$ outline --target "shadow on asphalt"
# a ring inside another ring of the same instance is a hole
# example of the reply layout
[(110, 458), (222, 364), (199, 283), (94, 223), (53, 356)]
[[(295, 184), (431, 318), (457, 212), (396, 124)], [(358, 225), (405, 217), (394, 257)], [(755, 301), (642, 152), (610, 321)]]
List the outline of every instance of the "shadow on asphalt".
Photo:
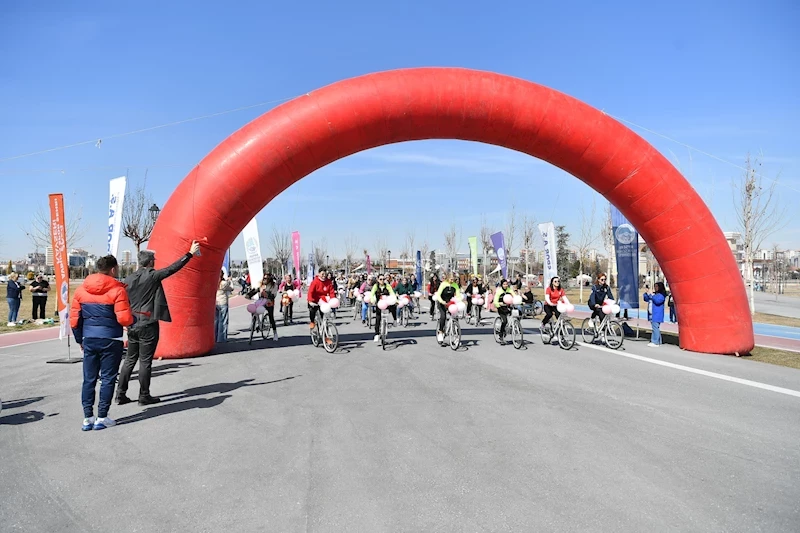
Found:
[(209, 399), (201, 398), (197, 398), (181, 402), (162, 404), (146, 409), (139, 413), (129, 416), (116, 419), (117, 425), (128, 424), (168, 414), (176, 413), (193, 409), (205, 409), (215, 407), (219, 405), (232, 395), (223, 395)]
[(40, 421), (45, 417), (44, 413), (37, 411), (29, 411), (27, 412), (14, 414), (0, 417), (0, 425), (20, 425), (28, 423)]
[[(195, 363), (187, 361), (183, 362), (173, 362), (160, 364), (154, 360), (152, 368), (151, 377), (159, 376), (176, 373), (180, 370), (188, 367), (201, 366)], [(137, 369), (132, 374), (132, 378), (138, 378), (138, 364)]]
[(301, 376), (291, 376), (285, 378), (264, 382), (253, 383), (253, 378), (242, 380), (237, 382), (219, 383), (196, 387), (186, 389), (182, 392), (166, 394), (161, 396), (162, 401), (166, 401), (179, 400), (191, 397), (217, 393), (221, 394), (234, 392), (240, 388), (277, 383), (294, 379)]
[(14, 400), (6, 401), (2, 401), (2, 406), (4, 410), (18, 408), (23, 407), (42, 400), (45, 397), (41, 396), (39, 397), (34, 397)]

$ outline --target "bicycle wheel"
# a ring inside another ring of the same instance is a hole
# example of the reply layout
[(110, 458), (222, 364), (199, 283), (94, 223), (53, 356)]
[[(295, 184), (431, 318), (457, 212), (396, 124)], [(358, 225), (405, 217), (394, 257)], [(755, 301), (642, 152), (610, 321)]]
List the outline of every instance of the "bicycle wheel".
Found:
[(449, 343), (452, 350), (456, 350), (459, 348), (461, 340), (461, 334), (460, 325), (458, 321), (452, 319), (449, 338)]
[(533, 313), (534, 317), (539, 315), (543, 313), (543, 303), (540, 301), (536, 300), (534, 303), (533, 308)]
[(603, 333), (604, 343), (610, 348), (615, 350), (620, 348), (622, 346), (624, 338), (624, 332), (620, 324), (615, 321), (608, 322), (608, 324)]
[(321, 341), (320, 337), (319, 326), (315, 324), (315, 327), (310, 330), (311, 337), (312, 343), (314, 347), (318, 347), (320, 345)]
[(493, 327), (493, 334), (495, 341), (499, 344), (501, 343), (500, 332), (502, 324), (502, 320), (498, 317), (494, 320)]
[(266, 312), (261, 316), (260, 323), (260, 332), (263, 340), (267, 339), (269, 335), (269, 331), (271, 326)]
[(372, 308), (368, 305), (367, 312), (367, 321), (366, 325), (368, 328), (372, 328), (373, 317)]
[(382, 320), (380, 330), (380, 340), (382, 349), (385, 350), (386, 345), (387, 341), (387, 321), (384, 316)]
[(249, 344), (252, 344), (253, 337), (257, 326), (257, 319), (258, 321), (257, 315), (252, 315), (250, 333)]
[(547, 345), (551, 343), (552, 337), (552, 327), (550, 323), (540, 326), (540, 333), (542, 340), (543, 344)]
[(326, 320), (323, 323), (324, 332), (323, 333), (324, 337), (323, 342), (324, 349), (329, 353), (333, 353), (337, 349), (338, 345), (338, 330), (333, 322)]
[(284, 326), (288, 326), (289, 324), (289, 318), (288, 307), (284, 307), (283, 310), (283, 320)]
[(409, 324), (409, 319), (410, 311), (408, 307), (404, 307), (402, 311), (402, 325), (407, 328)]
[(518, 319), (513, 319), (512, 322), (511, 335), (512, 333), (512, 343), (516, 349), (521, 349), (524, 342), (523, 337), (523, 333), (520, 320)]
[(574, 345), (576, 340), (576, 333), (572, 323), (566, 320), (561, 323), (558, 333), (558, 341), (561, 348), (567, 350), (571, 349)]
[(581, 329), (583, 342), (589, 344), (593, 343), (597, 337), (597, 332), (595, 323), (592, 318), (585, 318), (582, 322)]

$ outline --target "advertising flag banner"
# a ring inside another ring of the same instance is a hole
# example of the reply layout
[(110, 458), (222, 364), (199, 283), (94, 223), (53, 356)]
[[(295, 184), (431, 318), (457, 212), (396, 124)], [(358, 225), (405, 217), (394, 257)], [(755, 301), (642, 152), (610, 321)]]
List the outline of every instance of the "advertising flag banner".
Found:
[(107, 248), (107, 254), (117, 257), (121, 230), (123, 207), (124, 198), (126, 186), (126, 178), (125, 176), (110, 180), (109, 212), (108, 219)]
[(297, 230), (292, 233), (292, 247), (294, 267), (296, 274), (299, 279), (300, 273), (301, 252), (300, 243), (300, 234)]
[(502, 232), (498, 232), (491, 235), (491, 241), (498, 259), (498, 267), (500, 268), (503, 278), (507, 278), (507, 261), (504, 243), (504, 237)]
[(230, 276), (230, 249), (228, 249), (223, 260), (222, 270), (223, 270), (225, 276), (228, 277)]
[(612, 230), (614, 238), (617, 272), (618, 302), (621, 308), (625, 309), (630, 308), (636, 309), (640, 308), (638, 295), (639, 261), (638, 232), (617, 208), (612, 205), (611, 210)]
[(421, 251), (416, 251), (416, 277), (418, 290), (422, 290), (421, 288), (423, 284), (422, 275), (422, 262)]
[(243, 231), (243, 236), (246, 256), (251, 282), (251, 287), (258, 288), (264, 276), (262, 259), (259, 236), (256, 218), (254, 217), (245, 227)]
[(307, 281), (307, 285), (310, 286), (315, 276), (314, 259), (314, 254), (310, 252), (308, 258)]
[(546, 222), (548, 223), (539, 224), (538, 227), (543, 243), (544, 259), (544, 263), (543, 267), (544, 273), (543, 286), (548, 287), (552, 278), (557, 276), (557, 256), (556, 251), (557, 245), (555, 235), (555, 228), (553, 222)]
[(70, 334), (69, 319), (69, 269), (64, 207), (63, 194), (50, 194), (49, 199), (51, 220), (50, 222), (51, 244), (53, 252), (53, 261), (56, 279), (57, 299), (57, 307), (60, 323), (59, 340)]
[(470, 250), (471, 262), (473, 272), (473, 276), (477, 276), (478, 272), (478, 258), (477, 237), (473, 236), (468, 238), (469, 246)]

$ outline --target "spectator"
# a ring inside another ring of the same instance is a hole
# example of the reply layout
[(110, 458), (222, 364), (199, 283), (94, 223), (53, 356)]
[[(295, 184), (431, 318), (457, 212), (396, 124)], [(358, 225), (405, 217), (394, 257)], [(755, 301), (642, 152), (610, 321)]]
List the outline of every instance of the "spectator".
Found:
[(520, 311), (523, 318), (529, 311), (532, 317), (535, 300), (534, 294), (532, 293), (530, 285), (525, 285), (523, 291), (521, 295), (523, 299), (522, 304)]
[(128, 350), (120, 377), (117, 395), (117, 404), (122, 405), (132, 402), (126, 395), (130, 378), (137, 361), (139, 361), (139, 379), (140, 387), (138, 401), (139, 405), (148, 405), (158, 403), (160, 399), (150, 394), (152, 360), (157, 347), (159, 336), (159, 321), (171, 322), (171, 316), (162, 285), (163, 280), (173, 275), (183, 268), (199, 250), (199, 244), (194, 240), (189, 251), (177, 261), (163, 269), (154, 270), (155, 256), (153, 251), (141, 251), (138, 255), (139, 269), (125, 279), (134, 316), (138, 319), (136, 325), (128, 330)]
[(660, 327), (664, 320), (664, 306), (666, 299), (666, 291), (663, 282), (656, 282), (654, 286), (654, 293), (651, 295), (648, 290), (643, 294), (644, 301), (651, 303), (652, 309), (650, 318), (652, 330), (651, 342), (647, 345), (650, 347), (659, 347), (662, 343)]
[(12, 327), (16, 326), (20, 306), (22, 298), (23, 285), (18, 280), (18, 273), (13, 272), (8, 276), (7, 285), (7, 303), (9, 308), (8, 321), (7, 326)]
[[(123, 327), (131, 326), (134, 322), (125, 285), (116, 279), (118, 272), (118, 265), (114, 256), (109, 255), (101, 258), (96, 262), (99, 273), (90, 275), (76, 291), (70, 310), (70, 323), (74, 338), (83, 351), (83, 371), (82, 402), (84, 417), (82, 431), (99, 430), (114, 426), (116, 422), (107, 416), (112, 400), (123, 351)], [(94, 418), (95, 390), (98, 376), (101, 380), (98, 410), (98, 418)]]
[(227, 338), (229, 321), (229, 298), (234, 289), (230, 280), (225, 278), (225, 274), (223, 270), (220, 273), (220, 281), (216, 295), (215, 326), (215, 341), (218, 343), (227, 342)]
[(676, 308), (675, 304), (674, 297), (671, 291), (668, 294), (668, 300), (669, 314), (670, 320), (673, 324), (677, 322), (676, 315)]
[(521, 291), (523, 284), (522, 278), (520, 273), (516, 273), (516, 278), (512, 285), (517, 293)]
[(30, 285), (30, 289), (33, 294), (32, 299), (33, 308), (32, 311), (32, 319), (34, 320), (46, 318), (46, 307), (48, 292), (50, 288), (48, 281), (44, 279), (41, 273), (37, 274), (34, 282)]

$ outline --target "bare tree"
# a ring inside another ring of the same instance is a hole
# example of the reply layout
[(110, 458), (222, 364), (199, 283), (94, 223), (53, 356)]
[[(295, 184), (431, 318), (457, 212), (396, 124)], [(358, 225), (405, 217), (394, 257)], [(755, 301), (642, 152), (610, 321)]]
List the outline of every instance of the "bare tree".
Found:
[(381, 237), (377, 237), (375, 243), (375, 250), (379, 257), (379, 260), (382, 266), (382, 272), (385, 272), (385, 270), (388, 266), (387, 263), (387, 259), (388, 247), (385, 240)]
[(314, 262), (318, 270), (320, 266), (328, 267), (327, 262), (327, 242), (324, 238), (319, 241), (315, 241), (313, 244), (313, 252)]
[(529, 272), (530, 257), (533, 252), (535, 235), (536, 235), (536, 221), (534, 217), (530, 216), (527, 213), (523, 215), (522, 224), (522, 245), (525, 249), (526, 281), (527, 283)]
[(358, 245), (358, 241), (355, 235), (352, 234), (344, 239), (345, 256), (346, 268), (348, 274), (353, 265), (353, 264), (356, 259), (356, 252)]
[[(409, 258), (413, 261), (415, 258), (415, 234), (409, 230), (406, 235), (405, 248), (408, 252)], [(412, 270), (413, 273), (413, 267)]]
[[(507, 220), (506, 228), (504, 234), (505, 253), (506, 257), (510, 260), (514, 247), (519, 229), (515, 204), (512, 204)], [(509, 273), (509, 277), (513, 276), (514, 269), (513, 264), (510, 264), (511, 268), (511, 272)]]
[(483, 254), (483, 276), (486, 277), (487, 256), (493, 249), (493, 245), (491, 240), (491, 236), (494, 231), (488, 224), (485, 215), (482, 216), (480, 234), (480, 242)]
[(449, 269), (450, 271), (457, 270), (457, 257), (459, 234), (455, 225), (456, 224), (452, 224), (450, 230), (445, 233), (444, 236), (445, 247), (448, 257)]
[(758, 157), (752, 159), (749, 153), (745, 160), (745, 171), (738, 182), (734, 179), (733, 186), (733, 200), (743, 240), (746, 284), (748, 288), (751, 315), (755, 314), (753, 278), (753, 262), (755, 254), (761, 247), (766, 238), (783, 228), (786, 224), (786, 208), (781, 205), (779, 199), (775, 194), (777, 183), (777, 178), (767, 185), (762, 183), (763, 177), (760, 173), (762, 163)]
[(284, 275), (287, 262), (291, 256), (292, 250), (291, 233), (287, 230), (278, 228), (273, 225), (271, 244), (274, 256), (276, 260), (280, 265), (281, 274)]
[[(426, 239), (421, 247), (421, 256), (423, 263), (428, 262), (429, 247), (429, 243)], [(429, 265), (430, 269), (434, 268), (434, 265)]]
[(582, 204), (580, 209), (581, 221), (580, 231), (576, 247), (579, 264), (579, 298), (581, 303), (584, 303), (583, 294), (584, 285), (582, 277), (584, 274), (584, 266), (587, 262), (589, 250), (593, 247), (600, 236), (596, 226), (596, 203), (593, 199), (590, 212), (587, 214), (586, 210)]
[[(22, 227), (22, 229), (35, 249), (45, 251), (48, 247), (52, 246), (50, 213), (45, 211), (43, 207), (39, 205), (27, 225)], [(74, 210), (66, 209), (66, 218), (65, 222), (67, 249), (73, 248), (78, 245), (85, 236), (87, 228), (86, 224), (82, 218), (82, 208), (80, 207)]]
[(155, 223), (155, 219), (149, 210), (154, 203), (152, 196), (147, 193), (144, 185), (141, 185), (126, 195), (123, 210), (121, 231), (122, 235), (130, 239), (134, 244), (137, 254), (141, 249), (142, 244), (146, 242), (150, 239)]
[(612, 265), (615, 255), (613, 229), (611, 214), (611, 204), (609, 203), (604, 210), (603, 219), (603, 224), (600, 233), (603, 243), (605, 249), (608, 254), (607, 259), (607, 267), (606, 271), (609, 281), (609, 285), (611, 285)]

